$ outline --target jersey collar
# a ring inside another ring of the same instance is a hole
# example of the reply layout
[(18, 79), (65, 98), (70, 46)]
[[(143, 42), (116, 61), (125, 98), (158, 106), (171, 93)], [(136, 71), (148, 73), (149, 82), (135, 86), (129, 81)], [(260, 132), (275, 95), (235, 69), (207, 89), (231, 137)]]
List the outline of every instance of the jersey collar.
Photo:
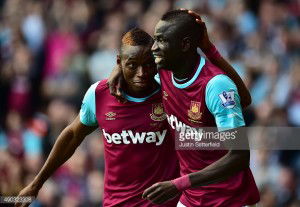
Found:
[(159, 88), (153, 92), (149, 95), (145, 97), (139, 98), (134, 97), (130, 96), (123, 91), (121, 91), (122, 94), (125, 99), (129, 101), (134, 102), (140, 103), (145, 101), (152, 96), (160, 91), (160, 88)]
[(172, 75), (172, 82), (174, 86), (180, 89), (182, 89), (186, 88), (192, 84), (193, 84), (195, 80), (196, 80), (200, 73), (202, 69), (205, 64), (205, 58), (201, 56), (200, 63), (197, 69), (197, 70), (194, 75), (191, 79), (184, 83), (179, 83), (174, 80), (173, 72)]

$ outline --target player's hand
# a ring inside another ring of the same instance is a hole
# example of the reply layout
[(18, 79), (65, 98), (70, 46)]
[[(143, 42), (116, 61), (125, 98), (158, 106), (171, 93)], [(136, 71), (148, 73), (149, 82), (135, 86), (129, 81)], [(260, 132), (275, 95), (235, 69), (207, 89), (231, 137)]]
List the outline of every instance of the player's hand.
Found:
[(187, 13), (194, 17), (196, 22), (197, 22), (201, 29), (200, 37), (199, 47), (204, 53), (210, 49), (213, 45), (210, 41), (208, 34), (207, 29), (205, 22), (203, 22), (199, 14), (191, 10), (183, 9), (184, 8), (180, 9), (189, 12)]
[(111, 73), (108, 79), (107, 84), (109, 88), (110, 92), (110, 94), (116, 97), (119, 102), (124, 103), (126, 102), (126, 100), (123, 96), (121, 92), (121, 87), (123, 83), (124, 80), (123, 79), (122, 69), (118, 66), (120, 65), (116, 65), (112, 72)]
[(164, 182), (160, 182), (153, 185), (145, 190), (142, 196), (142, 198), (147, 199), (153, 203), (156, 204), (161, 204), (176, 197), (180, 193), (174, 184), (170, 181), (166, 181)]
[[(20, 192), (18, 196), (19, 197), (29, 197), (36, 199), (37, 196), (40, 189), (36, 187), (31, 183), (22, 190)], [(15, 203), (15, 207), (27, 207), (31, 204), (28, 202), (24, 203)]]

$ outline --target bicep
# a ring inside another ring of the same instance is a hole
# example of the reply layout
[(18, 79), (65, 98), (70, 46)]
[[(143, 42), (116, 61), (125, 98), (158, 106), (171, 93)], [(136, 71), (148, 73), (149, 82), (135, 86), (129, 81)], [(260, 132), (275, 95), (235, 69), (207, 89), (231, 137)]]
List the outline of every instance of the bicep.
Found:
[(80, 119), (80, 116), (78, 115), (73, 122), (69, 126), (72, 131), (74, 137), (79, 139), (82, 140), (88, 135), (94, 131), (96, 128), (97, 130), (97, 126), (88, 126), (82, 123)]

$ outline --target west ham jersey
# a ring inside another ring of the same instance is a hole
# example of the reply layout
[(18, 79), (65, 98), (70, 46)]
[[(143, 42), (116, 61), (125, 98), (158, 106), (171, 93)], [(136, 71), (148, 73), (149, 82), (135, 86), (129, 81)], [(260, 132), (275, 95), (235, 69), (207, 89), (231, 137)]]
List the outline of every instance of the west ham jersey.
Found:
[[(104, 206), (131, 206), (157, 206), (152, 204), (147, 200), (142, 199), (142, 194), (145, 189), (157, 182), (174, 179), (179, 176), (179, 167), (177, 163), (176, 153), (174, 149), (174, 140), (170, 136), (168, 129), (168, 125), (162, 104), (161, 92), (159, 89), (148, 96), (144, 98), (135, 98), (124, 94), (129, 101), (124, 104), (118, 102), (110, 93), (105, 80), (92, 85), (85, 95), (80, 113), (80, 118), (82, 123), (89, 126), (100, 126), (104, 143), (105, 172), (104, 179)], [(165, 204), (164, 206), (175, 206), (179, 198)]]
[[(235, 84), (225, 75), (223, 71), (211, 64), (201, 57), (198, 66), (195, 70), (193, 77), (187, 81), (180, 82), (174, 78), (170, 70), (159, 69), (159, 74), (163, 96), (163, 103), (168, 120), (172, 130), (173, 136), (177, 139), (176, 132), (180, 131), (182, 126), (188, 126), (193, 128), (210, 127), (216, 126), (220, 129), (231, 129), (243, 126), (245, 125), (239, 98)], [(226, 181), (201, 187), (189, 189), (183, 192), (180, 200), (185, 206), (218, 207), (239, 207), (256, 203), (260, 200), (257, 188), (251, 172), (249, 168), (247, 168), (226, 180)], [(224, 150), (178, 150), (177, 153), (180, 163), (181, 175), (185, 175), (194, 172), (198, 171), (217, 161), (228, 152)]]

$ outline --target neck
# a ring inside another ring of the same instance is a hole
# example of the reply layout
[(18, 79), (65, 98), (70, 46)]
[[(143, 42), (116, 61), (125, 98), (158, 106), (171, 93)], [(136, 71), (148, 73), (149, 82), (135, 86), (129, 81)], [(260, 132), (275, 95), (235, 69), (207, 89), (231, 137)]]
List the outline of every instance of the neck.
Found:
[(155, 80), (149, 87), (145, 89), (139, 90), (134, 87), (130, 86), (131, 85), (126, 84), (124, 88), (125, 89), (124, 92), (130, 96), (138, 98), (141, 98), (149, 95), (159, 88), (159, 86), (156, 82)]
[(186, 55), (186, 59), (185, 57), (184, 60), (180, 60), (180, 64), (179, 62), (177, 63), (176, 61), (176, 65), (173, 68), (173, 74), (175, 78), (180, 79), (184, 79), (189, 77), (194, 73), (195, 69), (199, 63), (199, 56), (197, 52), (195, 53)]

